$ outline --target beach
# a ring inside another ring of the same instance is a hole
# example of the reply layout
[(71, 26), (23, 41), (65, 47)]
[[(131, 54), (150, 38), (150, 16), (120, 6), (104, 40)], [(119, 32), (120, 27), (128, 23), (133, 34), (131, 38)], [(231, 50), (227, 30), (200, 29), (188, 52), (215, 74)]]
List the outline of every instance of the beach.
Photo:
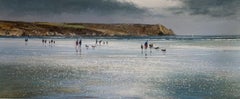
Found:
[[(211, 38), (195, 39), (162, 39), (155, 38), (151, 39), (147, 38), (134, 39), (112, 39), (100, 38), (97, 40), (108, 41), (108, 44), (97, 45), (96, 48), (92, 48), (91, 45), (95, 45), (95, 39), (87, 38), (82, 38), (82, 47), (76, 48), (75, 42), (77, 38), (45, 38), (48, 40), (53, 39), (57, 42), (54, 44), (42, 44), (42, 38), (29, 38), (29, 42), (25, 42), (23, 38), (0, 38), (0, 98), (45, 98), (49, 99), (56, 98), (64, 99), (69, 98), (89, 98), (112, 99), (191, 99), (220, 98), (235, 99), (240, 98), (240, 71), (240, 39)], [(140, 45), (147, 41), (155, 46), (166, 49), (166, 53), (158, 49), (146, 49), (141, 50)], [(90, 45), (88, 49), (84, 45)]]

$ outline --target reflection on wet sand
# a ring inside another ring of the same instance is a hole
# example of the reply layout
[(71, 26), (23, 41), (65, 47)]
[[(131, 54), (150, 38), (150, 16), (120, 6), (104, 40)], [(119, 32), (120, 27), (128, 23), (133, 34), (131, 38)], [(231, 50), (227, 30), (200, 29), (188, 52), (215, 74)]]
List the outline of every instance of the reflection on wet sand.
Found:
[[(83, 79), (88, 79), (86, 75), (86, 71), (77, 70), (70, 67), (61, 67), (41, 66), (32, 66), (32, 67), (25, 65), (17, 65), (11, 64), (13, 65), (9, 65), (5, 66), (1, 65), (0, 70), (1, 79), (0, 86), (0, 97), (9, 98), (24, 98), (52, 95), (61, 93), (64, 94), (85, 93), (87, 89), (86, 90), (83, 86), (81, 87), (75, 87), (78, 86), (73, 83), (68, 83), (68, 81), (73, 81), (77, 79), (78, 79), (78, 82), (84, 83), (88, 83)], [(7, 87), (4, 86), (9, 86)]]
[(204, 74), (194, 73), (185, 73), (183, 74), (171, 74), (165, 78), (159, 78), (163, 80), (159, 80), (154, 79), (149, 82), (151, 82), (150, 86), (151, 90), (149, 93), (150, 96), (155, 97), (165, 97), (176, 99), (226, 99), (239, 99), (240, 95), (236, 93), (240, 93), (240, 87), (236, 84), (240, 82), (234, 82), (237, 80), (230, 79), (224, 76), (220, 76)]
[[(148, 72), (146, 76), (140, 68), (141, 67), (131, 67), (127, 69), (124, 67), (112, 66), (114, 67), (99, 67), (97, 70), (96, 67), (87, 67), (59, 66), (28, 66), (28, 64), (13, 64), (5, 65), (1, 64), (0, 71), (0, 80), (5, 82), (0, 82), (0, 97), (9, 98), (30, 98), (37, 97), (44, 98), (44, 96), (50, 97), (71, 98), (100, 98), (98, 97), (107, 98), (162, 98), (193, 99), (204, 98), (211, 99), (215, 98), (232, 99), (236, 99), (240, 98), (240, 91), (239, 80), (235, 79), (229, 78), (225, 75), (217, 75), (213, 73), (206, 73), (208, 74), (201, 73), (197, 73), (186, 71), (183, 73), (179, 73), (169, 72), (163, 75), (158, 75), (153, 72), (154, 76), (152, 76)], [(128, 71), (121, 71), (125, 69)], [(135, 68), (135, 71), (131, 70)]]

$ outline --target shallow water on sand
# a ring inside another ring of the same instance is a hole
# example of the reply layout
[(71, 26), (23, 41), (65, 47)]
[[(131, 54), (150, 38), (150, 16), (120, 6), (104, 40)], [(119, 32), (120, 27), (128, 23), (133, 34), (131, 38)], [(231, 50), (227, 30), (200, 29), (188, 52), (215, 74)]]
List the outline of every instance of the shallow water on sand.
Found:
[(17, 38), (0, 38), (0, 98), (77, 98), (104, 98), (142, 99), (157, 99), (161, 98), (166, 99), (173, 98), (186, 99), (221, 98), (236, 99), (240, 98), (240, 49), (240, 39), (200, 40), (168, 40), (150, 39), (148, 43), (153, 43), (161, 48), (167, 48), (166, 52), (154, 49), (141, 51), (140, 46), (148, 39), (103, 39), (103, 41), (108, 41), (109, 45), (104, 45), (98, 46), (94, 49), (90, 48), (86, 49), (85, 44), (91, 45), (95, 45), (95, 39), (83, 39), (83, 46), (76, 51), (75, 44), (75, 39), (55, 39), (56, 43), (51, 45), (47, 44), (42, 44), (41, 39), (29, 39), (29, 43), (25, 43), (23, 39)]

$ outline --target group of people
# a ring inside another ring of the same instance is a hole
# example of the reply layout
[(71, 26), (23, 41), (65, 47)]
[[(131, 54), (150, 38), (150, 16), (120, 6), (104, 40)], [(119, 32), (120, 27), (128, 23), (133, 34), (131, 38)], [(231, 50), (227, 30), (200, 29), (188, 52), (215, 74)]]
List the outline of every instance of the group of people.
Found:
[[(154, 47), (153, 43), (148, 44), (148, 40), (143, 44), (145, 45), (141, 44), (141, 47), (142, 51), (144, 48), (145, 50), (148, 49), (149, 46), (150, 50), (153, 48), (156, 49), (160, 49), (160, 47)], [(162, 48), (161, 51), (166, 52), (166, 49), (164, 48)]]
[(147, 49), (148, 47), (148, 42), (147, 40), (144, 44), (144, 47), (141, 43), (141, 49), (144, 50), (142, 49)]
[(42, 44), (46, 46), (47, 44), (47, 43), (51, 46), (57, 42), (52, 39), (48, 41), (47, 39), (42, 39)]
[[(52, 39), (48, 41), (47, 39), (42, 39), (42, 44), (46, 46), (48, 43), (50, 47), (51, 46), (56, 43), (56, 41)], [(24, 42), (25, 40), (25, 45), (27, 45), (27, 43), (29, 40), (30, 39), (26, 38), (25, 38)]]
[(82, 40), (80, 39), (79, 41), (77, 38), (76, 43), (76, 47), (81, 47), (82, 45)]
[(78, 51), (81, 52), (82, 40), (83, 39), (79, 39), (78, 41), (78, 38), (75, 42), (76, 47), (75, 48), (77, 53)]
[[(85, 44), (85, 46), (88, 50), (89, 47), (92, 47), (94, 50), (97, 46), (98, 45), (105, 45), (106, 44), (107, 46), (108, 42), (109, 41), (105, 41), (96, 39), (95, 45), (91, 45)], [(77, 39), (75, 43), (76, 47), (76, 51), (77, 51), (81, 50), (82, 44), (82, 39)]]

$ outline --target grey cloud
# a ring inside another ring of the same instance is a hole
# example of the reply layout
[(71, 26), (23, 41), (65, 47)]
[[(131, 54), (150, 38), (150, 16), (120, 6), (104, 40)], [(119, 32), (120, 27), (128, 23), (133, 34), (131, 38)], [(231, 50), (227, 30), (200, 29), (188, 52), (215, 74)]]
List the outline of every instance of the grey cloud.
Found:
[(212, 17), (238, 17), (240, 6), (240, 0), (179, 0), (182, 1), (184, 5), (182, 7), (170, 8), (168, 9), (172, 11), (173, 11), (174, 14), (179, 14), (186, 13), (186, 12), (190, 14), (191, 15), (208, 15)]
[(54, 14), (55, 15), (65, 13), (75, 14), (90, 13), (94, 13), (97, 15), (102, 15), (117, 14), (119, 13), (132, 15), (137, 14), (141, 14), (147, 12), (146, 9), (137, 7), (137, 6), (132, 3), (126, 2), (120, 2), (116, 0), (0, 0), (0, 12), (6, 14), (11, 17), (14, 16), (24, 16), (28, 15), (33, 16), (50, 15)]

